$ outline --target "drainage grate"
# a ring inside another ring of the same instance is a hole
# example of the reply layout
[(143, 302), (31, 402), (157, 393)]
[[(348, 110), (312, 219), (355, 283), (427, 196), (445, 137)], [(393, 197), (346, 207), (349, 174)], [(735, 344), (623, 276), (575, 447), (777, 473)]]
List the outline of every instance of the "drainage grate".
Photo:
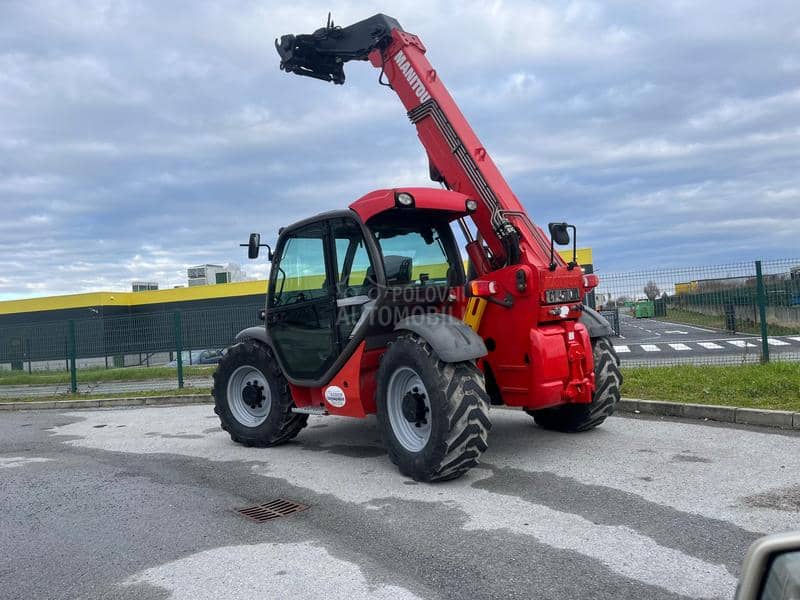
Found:
[(308, 506), (288, 500), (282, 499), (277, 499), (266, 503), (240, 509), (236, 512), (249, 519), (259, 522), (264, 522), (276, 518), (286, 516), (303, 511), (309, 508)]

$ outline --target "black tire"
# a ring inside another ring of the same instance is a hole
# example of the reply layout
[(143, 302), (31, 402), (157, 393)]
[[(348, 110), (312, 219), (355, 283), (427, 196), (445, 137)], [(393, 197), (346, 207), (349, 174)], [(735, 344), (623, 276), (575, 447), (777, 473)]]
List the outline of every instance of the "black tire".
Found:
[(606, 418), (612, 414), (616, 405), (620, 398), (620, 389), (623, 379), (619, 369), (619, 359), (609, 339), (602, 337), (592, 340), (596, 389), (592, 402), (588, 404), (570, 404), (536, 411), (526, 410), (542, 428), (571, 433), (587, 431), (596, 427), (604, 422)]
[[(483, 375), (472, 361), (449, 363), (441, 361), (428, 343), (417, 335), (408, 333), (402, 335), (390, 345), (383, 357), (377, 375), (377, 417), (382, 436), (390, 458), (402, 473), (418, 481), (430, 482), (451, 480), (461, 476), (478, 463), (480, 456), (487, 448), (487, 439), (491, 424), (488, 416), (489, 400), (485, 389)], [(419, 451), (411, 451), (404, 446), (393, 428), (387, 405), (387, 393), (393, 373), (410, 369), (417, 374), (427, 392), (429, 409), (425, 416), (430, 418), (430, 436)]]
[[(215, 413), (219, 416), (222, 429), (228, 432), (233, 441), (247, 446), (266, 447), (282, 444), (292, 439), (306, 426), (308, 415), (292, 413), (294, 405), (286, 379), (281, 372), (268, 347), (253, 340), (246, 340), (230, 348), (220, 361), (213, 377), (214, 383), (212, 392), (215, 402)], [(269, 387), (269, 408), (262, 423), (254, 425), (248, 425), (236, 417), (236, 408), (232, 406), (233, 398), (229, 398), (229, 382), (240, 367), (251, 367), (258, 370)]]

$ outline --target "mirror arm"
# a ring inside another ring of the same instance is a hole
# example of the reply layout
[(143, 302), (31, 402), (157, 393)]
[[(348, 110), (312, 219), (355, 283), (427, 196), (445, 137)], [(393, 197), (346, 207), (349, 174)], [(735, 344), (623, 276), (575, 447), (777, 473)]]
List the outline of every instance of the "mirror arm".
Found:
[(573, 231), (572, 242), (573, 240), (573, 252), (572, 261), (568, 265), (568, 269), (572, 270), (578, 265), (577, 260), (577, 235), (576, 226), (572, 225), (568, 225), (568, 228), (571, 228)]
[[(270, 245), (266, 244), (259, 244), (258, 247), (263, 248), (267, 248), (268, 252), (267, 259), (271, 262), (273, 258), (273, 253), (271, 248)], [(240, 247), (244, 247), (249, 248), (249, 244), (239, 244)]]
[(550, 259), (549, 270), (551, 271), (555, 271), (557, 266), (555, 261), (554, 258), (554, 240), (552, 235), (551, 233), (550, 246)]

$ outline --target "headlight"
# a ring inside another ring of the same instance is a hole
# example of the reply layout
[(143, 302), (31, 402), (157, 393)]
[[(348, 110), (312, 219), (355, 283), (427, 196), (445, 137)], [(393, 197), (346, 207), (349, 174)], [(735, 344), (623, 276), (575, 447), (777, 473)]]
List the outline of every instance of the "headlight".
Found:
[(553, 289), (545, 291), (545, 303), (547, 304), (566, 303), (579, 301), (580, 297), (578, 288), (564, 288), (562, 289)]

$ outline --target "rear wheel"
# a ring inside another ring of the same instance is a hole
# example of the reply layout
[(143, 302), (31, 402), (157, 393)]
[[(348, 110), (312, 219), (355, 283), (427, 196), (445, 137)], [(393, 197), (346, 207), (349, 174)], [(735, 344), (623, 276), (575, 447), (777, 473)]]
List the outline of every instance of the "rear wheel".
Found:
[(232, 440), (247, 446), (273, 446), (286, 442), (296, 436), (306, 424), (308, 415), (296, 414), (291, 411), (294, 406), (286, 380), (267, 347), (252, 340), (248, 340), (234, 346), (223, 356), (214, 374), (214, 384), (212, 392), (215, 400), (215, 413), (219, 416), (222, 428), (229, 433)]
[(541, 410), (526, 410), (535, 420), (537, 424), (543, 428), (565, 432), (582, 432), (593, 428), (604, 422), (606, 418), (612, 414), (616, 405), (620, 398), (620, 389), (622, 382), (622, 376), (619, 370), (619, 360), (609, 339), (604, 337), (592, 340), (596, 388), (592, 402), (588, 404), (569, 404)]
[(404, 334), (392, 343), (384, 355), (377, 376), (377, 416), (382, 435), (390, 457), (402, 473), (420, 481), (442, 481), (458, 478), (476, 465), (481, 454), (486, 450), (488, 433), (491, 426), (488, 416), (489, 405), (482, 374), (473, 362), (446, 363), (440, 360), (429, 344), (414, 334)]

